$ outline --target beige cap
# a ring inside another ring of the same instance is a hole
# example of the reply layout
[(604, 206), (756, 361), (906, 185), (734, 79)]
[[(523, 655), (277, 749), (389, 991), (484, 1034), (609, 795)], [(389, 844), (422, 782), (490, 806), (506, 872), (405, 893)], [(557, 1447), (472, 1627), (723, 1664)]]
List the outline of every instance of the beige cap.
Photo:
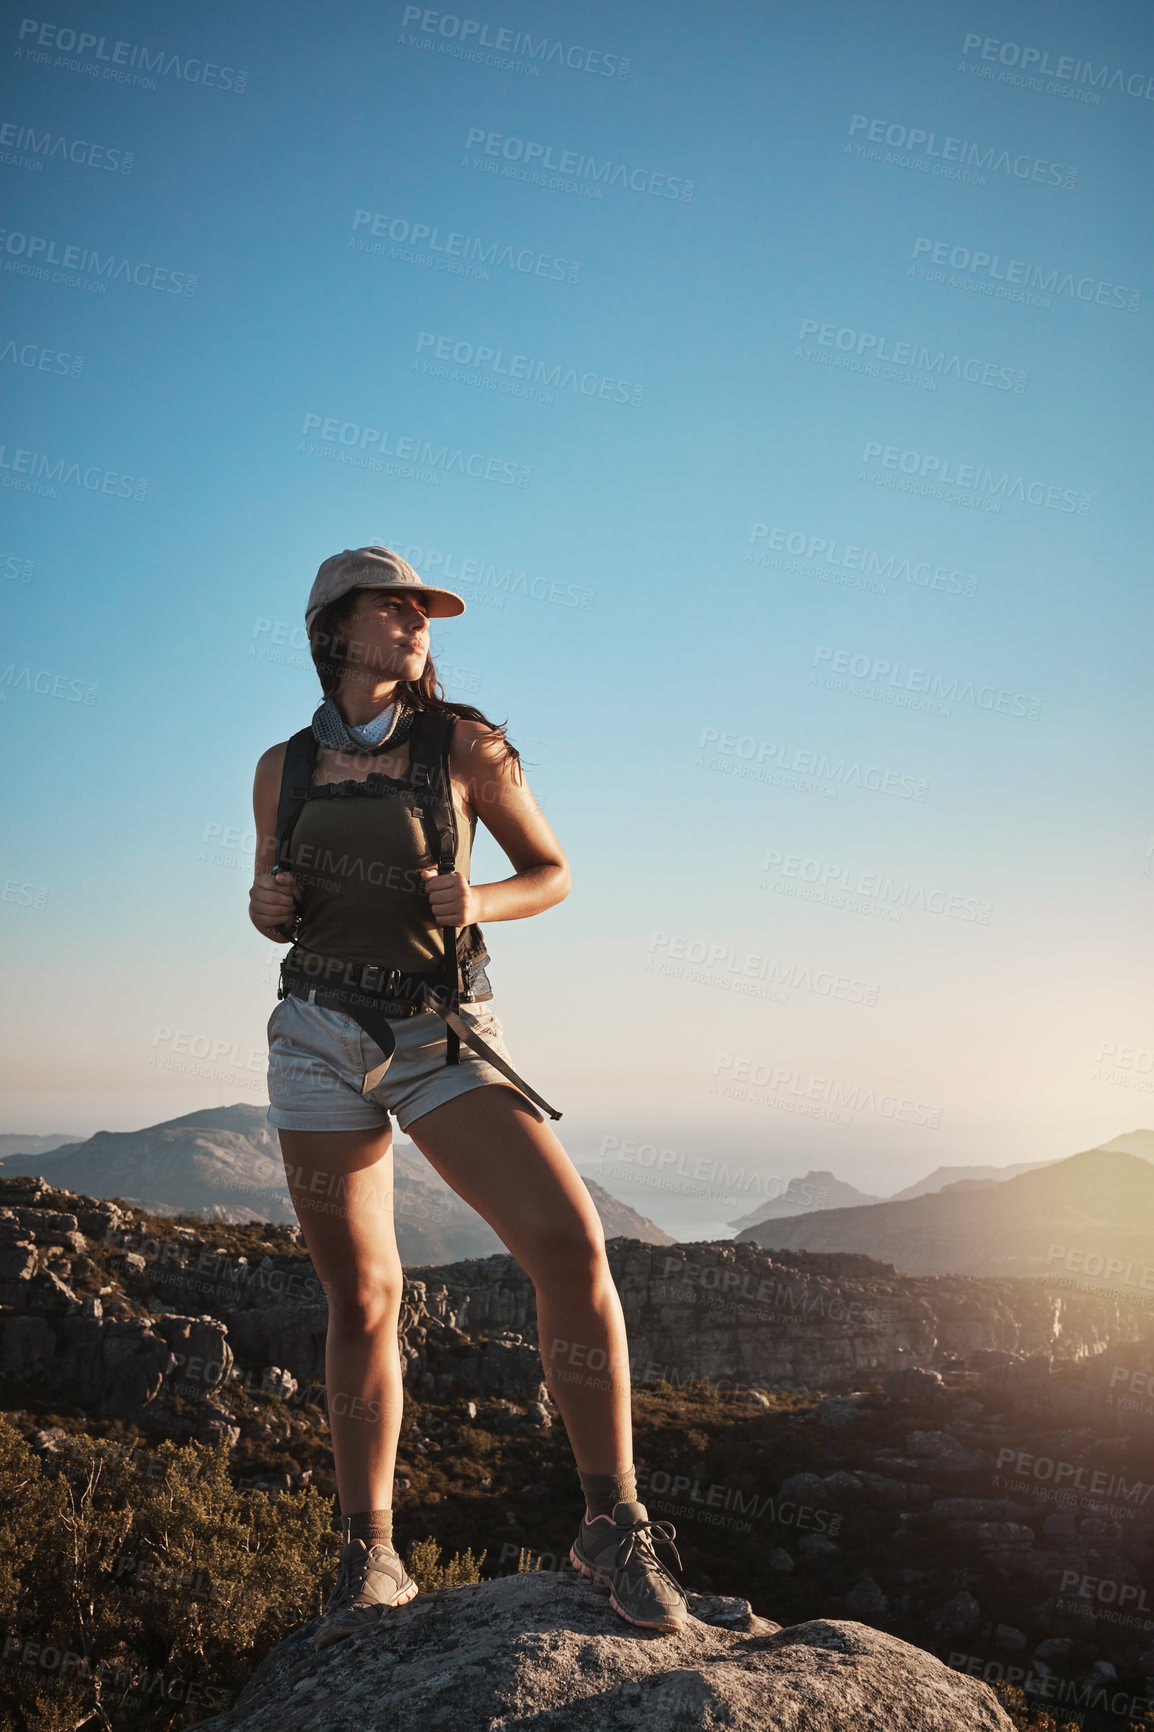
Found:
[(395, 552), (383, 546), (374, 545), (352, 550), (347, 549), (325, 560), (319, 568), (306, 607), (306, 627), (310, 627), (320, 609), (356, 588), (365, 587), (422, 592), (427, 604), (430, 617), (451, 617), (464, 613), (466, 604), (460, 596), (449, 590), (425, 584), (413, 568)]

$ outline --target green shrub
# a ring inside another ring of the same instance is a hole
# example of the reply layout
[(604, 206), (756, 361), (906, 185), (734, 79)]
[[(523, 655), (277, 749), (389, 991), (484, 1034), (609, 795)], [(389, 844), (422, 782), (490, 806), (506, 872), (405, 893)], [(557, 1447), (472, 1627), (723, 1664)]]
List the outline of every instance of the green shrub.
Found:
[(405, 1564), (422, 1593), (443, 1587), (452, 1587), (482, 1582), (480, 1567), (488, 1553), (484, 1550), (475, 1559), (470, 1547), (462, 1554), (457, 1554), (445, 1565), (440, 1562), (441, 1546), (431, 1537), (410, 1544)]
[(12, 1424), (0, 1416), (0, 1507), (11, 1544), (0, 1575), (0, 1625), (4, 1632), (4, 1688), (15, 1732), (76, 1725), (79, 1710), (97, 1710), (93, 1725), (154, 1727), (186, 1725), (228, 1704), (262, 1655), (321, 1608), (317, 1561), (336, 1546), (329, 1502), (311, 1489), (279, 1496), (236, 1490), (229, 1481), (227, 1448), (163, 1443), (151, 1451), (76, 1434), (63, 1442), (53, 1467), (46, 1470)]
[[(332, 1528), (332, 1502), (312, 1488), (280, 1494), (236, 1490), (229, 1480), (227, 1446), (163, 1443), (152, 1450), (78, 1433), (64, 1440), (52, 1464), (45, 1465), (10, 1421), (0, 1414), (0, 1520), (9, 1541), (0, 1563), (0, 1623), (4, 1658), (0, 1672), (0, 1726), (7, 1732), (70, 1732), (83, 1720), (87, 1731), (144, 1732), (188, 1726), (229, 1706), (262, 1659), (295, 1628), (320, 1613), (334, 1577), (339, 1538)], [(442, 1564), (436, 1542), (428, 1538), (411, 1547), (410, 1571), (422, 1589), (480, 1581), (480, 1563), (469, 1551)]]

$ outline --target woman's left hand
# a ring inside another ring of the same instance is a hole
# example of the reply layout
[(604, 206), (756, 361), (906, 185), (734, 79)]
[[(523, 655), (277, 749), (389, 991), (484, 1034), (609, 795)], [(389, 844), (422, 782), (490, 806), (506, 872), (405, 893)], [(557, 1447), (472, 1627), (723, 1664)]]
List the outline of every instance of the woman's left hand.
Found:
[(440, 874), (435, 867), (421, 869), (421, 877), (425, 883), (435, 921), (440, 926), (463, 927), (480, 920), (479, 894), (459, 872)]

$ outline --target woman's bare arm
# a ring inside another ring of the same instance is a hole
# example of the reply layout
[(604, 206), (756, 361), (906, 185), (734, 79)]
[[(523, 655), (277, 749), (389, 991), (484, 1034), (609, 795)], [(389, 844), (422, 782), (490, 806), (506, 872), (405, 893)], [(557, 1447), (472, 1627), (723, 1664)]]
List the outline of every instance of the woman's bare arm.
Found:
[(450, 763), (454, 782), (463, 786), (469, 806), (505, 852), (514, 868), (514, 876), (486, 884), (470, 885), (457, 873), (437, 876), (434, 868), (423, 873), (437, 923), (453, 926), (522, 918), (544, 911), (566, 898), (572, 883), (568, 860), (517, 766), (504, 757), (496, 731), (478, 722), (460, 719), (454, 729)]
[(274, 929), (282, 923), (291, 929), (299, 889), (291, 874), (283, 872), (274, 877), (276, 838), (276, 818), (283, 765), (287, 742), (281, 742), (264, 753), (258, 762), (254, 781), (253, 800), (255, 835), (254, 881), (250, 893), (249, 917), (256, 929), (273, 942), (282, 944), (289, 941)]

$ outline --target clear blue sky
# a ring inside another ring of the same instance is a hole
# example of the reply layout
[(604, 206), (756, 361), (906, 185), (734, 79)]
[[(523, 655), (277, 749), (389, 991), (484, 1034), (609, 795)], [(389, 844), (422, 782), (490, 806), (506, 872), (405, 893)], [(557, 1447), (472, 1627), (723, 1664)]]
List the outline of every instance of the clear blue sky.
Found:
[[(389, 6), (105, 7), (4, 24), (4, 545), (0, 716), (8, 741), (0, 914), (10, 987), (5, 1051), (10, 1131), (126, 1129), (218, 1101), (262, 1101), (264, 1024), (275, 1000), (274, 951), (247, 923), (252, 771), (261, 750), (306, 723), (320, 694), (298, 628), (317, 563), (339, 548), (383, 540), (432, 578), (473, 561), (466, 614), (434, 631), (448, 691), (507, 724), (575, 870), (572, 896), (546, 916), (489, 930), (496, 1001), (517, 1064), (566, 1114), (558, 1131), (588, 1173), (633, 1138), (694, 1160), (742, 1159), (771, 1179), (826, 1166), (867, 1189), (895, 1189), (938, 1163), (1054, 1158), (1149, 1121), (1148, 961), (1139, 942), (1154, 885), (1148, 747), (1150, 257), (1154, 52), (1141, 7), (886, 5), (494, 4), (454, 13)], [(489, 838), (474, 855), (477, 880), (508, 870)], [(213, 1077), (191, 1073), (182, 1046), (218, 1049)], [(663, 1192), (641, 1171), (633, 1201), (660, 1215)]]

